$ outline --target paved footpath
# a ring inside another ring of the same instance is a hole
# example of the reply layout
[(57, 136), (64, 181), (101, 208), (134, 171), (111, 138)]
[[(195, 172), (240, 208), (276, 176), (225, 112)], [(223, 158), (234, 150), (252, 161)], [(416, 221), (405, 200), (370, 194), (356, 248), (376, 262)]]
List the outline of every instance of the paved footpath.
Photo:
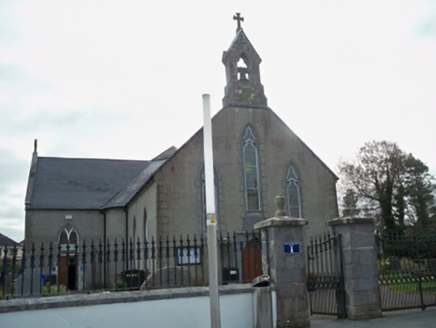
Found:
[(373, 328), (388, 328), (392, 327), (396, 328), (423, 327), (436, 327), (436, 307), (430, 307), (423, 311), (418, 309), (388, 312), (383, 312), (383, 318), (367, 320), (365, 321), (355, 321), (332, 318), (334, 317), (316, 315), (311, 317), (311, 327), (320, 328), (346, 327), (355, 328), (364, 328), (368, 327)]

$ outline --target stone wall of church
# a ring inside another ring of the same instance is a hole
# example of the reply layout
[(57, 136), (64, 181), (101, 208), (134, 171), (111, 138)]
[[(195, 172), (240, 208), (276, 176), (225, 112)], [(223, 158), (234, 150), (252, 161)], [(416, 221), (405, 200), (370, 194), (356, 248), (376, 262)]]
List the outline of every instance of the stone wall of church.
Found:
[(195, 233), (198, 237), (202, 232), (201, 209), (201, 196), (200, 183), (203, 166), (203, 139), (197, 134), (188, 142), (184, 145), (177, 155), (170, 159), (156, 176), (158, 201), (157, 204), (157, 220), (158, 226), (157, 231), (159, 235), (166, 236), (192, 235)]
[[(242, 156), (242, 134), (246, 126), (250, 124), (256, 132), (259, 144), (260, 163), (262, 190), (263, 214), (265, 218), (274, 216), (275, 210), (274, 198), (278, 194), (286, 195), (286, 173), (291, 162), (296, 167), (300, 175), (303, 211), (303, 217), (309, 220), (309, 234), (318, 233), (326, 230), (325, 222), (337, 216), (336, 192), (335, 187), (336, 178), (302, 141), (269, 109), (249, 108), (227, 108), (220, 112), (215, 119), (213, 132), (216, 139), (214, 145), (216, 157), (215, 162), (218, 170), (225, 172), (224, 177), (228, 177), (229, 171), (232, 175), (222, 187), (225, 198), (225, 207), (231, 205), (232, 211), (225, 211), (222, 218), (231, 222), (245, 220), (244, 182)], [(233, 200), (239, 200), (238, 204)], [(238, 211), (235, 209), (239, 205)], [(240, 222), (236, 226), (241, 226)]]
[(123, 239), (126, 240), (126, 215), (123, 209), (115, 208), (117, 209), (112, 209), (106, 210), (106, 235), (108, 240), (112, 243), (117, 239), (117, 243), (121, 243)]
[(79, 239), (79, 244), (84, 239), (89, 245), (92, 239), (96, 240), (103, 237), (103, 216), (99, 211), (91, 210), (27, 210), (26, 214), (25, 233), (26, 249), (29, 250), (33, 241), (38, 248), (43, 241), (44, 246), (47, 250), (50, 241), (57, 243), (61, 233), (67, 225), (71, 226), (77, 234)]
[[(309, 221), (308, 234), (320, 233), (326, 230), (325, 222), (338, 216), (335, 185), (336, 177), (293, 132), (270, 109), (254, 108), (227, 108), (220, 111), (213, 119), (213, 137), (215, 169), (218, 175), (219, 193), (219, 211), (221, 222), (220, 226), (222, 231), (242, 231), (246, 220), (242, 150), (242, 134), (248, 123), (253, 127), (258, 137), (262, 190), (262, 208), (261, 219), (274, 216), (275, 208), (274, 199), (277, 194), (286, 194), (286, 174), (288, 166), (292, 163), (298, 170), (301, 183), (303, 217)], [(157, 175), (158, 189), (158, 215), (159, 225), (158, 232), (164, 235), (202, 233), (203, 229), (202, 218), (201, 176), (203, 168), (203, 136), (201, 131), (192, 137), (162, 169)]]
[(129, 238), (134, 237), (135, 239), (139, 237), (142, 243), (145, 237), (149, 242), (152, 236), (157, 236), (156, 225), (157, 191), (157, 185), (153, 182), (142, 192), (140, 196), (131, 203), (128, 210), (129, 212), (129, 222), (128, 226), (129, 234), (128, 232)]

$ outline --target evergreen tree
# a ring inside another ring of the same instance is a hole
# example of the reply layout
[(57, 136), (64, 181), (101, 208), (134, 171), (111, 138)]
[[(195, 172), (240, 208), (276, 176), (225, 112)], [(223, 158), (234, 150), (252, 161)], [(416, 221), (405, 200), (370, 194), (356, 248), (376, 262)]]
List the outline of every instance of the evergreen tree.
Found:
[(435, 218), (434, 217), (431, 212), (434, 207), (435, 200), (434, 193), (435, 187), (433, 183), (433, 178), (429, 173), (429, 169), (423, 162), (418, 159), (414, 158), (412, 154), (409, 154), (405, 160), (406, 173), (404, 181), (405, 180), (406, 191), (409, 199), (409, 204), (411, 207), (415, 217), (415, 223), (419, 229), (425, 230), (429, 228)]

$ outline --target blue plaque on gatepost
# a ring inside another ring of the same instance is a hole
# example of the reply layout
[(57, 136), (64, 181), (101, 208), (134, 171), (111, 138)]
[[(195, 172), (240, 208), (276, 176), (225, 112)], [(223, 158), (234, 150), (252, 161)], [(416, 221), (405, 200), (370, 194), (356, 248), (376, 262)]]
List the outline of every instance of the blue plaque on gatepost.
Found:
[(284, 243), (284, 254), (287, 255), (295, 255), (300, 254), (300, 243)]

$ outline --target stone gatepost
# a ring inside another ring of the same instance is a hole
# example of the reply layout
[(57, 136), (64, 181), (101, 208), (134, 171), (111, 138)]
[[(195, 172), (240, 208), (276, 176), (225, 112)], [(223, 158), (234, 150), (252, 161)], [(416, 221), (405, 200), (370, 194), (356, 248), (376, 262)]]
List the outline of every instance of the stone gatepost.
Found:
[(342, 258), (344, 281), (346, 297), (346, 306), (347, 318), (353, 320), (363, 320), (382, 317), (381, 306), (380, 288), (378, 282), (377, 255), (374, 231), (374, 220), (369, 218), (344, 217), (329, 221), (328, 225), (332, 227), (336, 235), (341, 235), (342, 245)]
[(284, 196), (277, 196), (276, 201), (278, 209), (274, 217), (257, 223), (253, 228), (261, 230), (262, 238), (262, 258), (263, 272), (268, 272), (276, 289), (277, 301), (277, 328), (292, 327), (310, 327), (306, 281), (305, 254), (303, 243), (303, 227), (309, 222), (306, 220), (287, 217), (283, 210), (284, 202)]

